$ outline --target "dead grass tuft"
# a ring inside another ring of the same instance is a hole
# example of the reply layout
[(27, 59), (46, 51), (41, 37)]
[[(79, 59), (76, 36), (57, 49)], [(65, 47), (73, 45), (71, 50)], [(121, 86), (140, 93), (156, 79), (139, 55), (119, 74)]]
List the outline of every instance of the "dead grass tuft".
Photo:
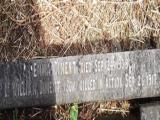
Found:
[[(24, 60), (33, 59), (38, 57), (55, 56), (63, 56), (84, 54), (103, 53), (110, 52), (131, 50), (151, 48), (160, 48), (160, 0), (1, 0), (0, 3), (0, 61), (13, 61), (19, 59), (26, 59)], [(120, 112), (124, 115), (128, 112), (130, 105), (127, 101), (123, 102), (88, 103), (79, 105), (80, 109), (79, 117), (84, 120), (87, 116), (87, 120), (94, 118), (99, 114), (106, 113)], [(36, 109), (32, 108), (29, 113), (31, 119), (37, 118), (37, 116), (43, 116), (47, 119), (53, 118), (58, 119), (68, 119), (68, 111), (69, 105), (60, 106), (48, 110), (40, 109)]]

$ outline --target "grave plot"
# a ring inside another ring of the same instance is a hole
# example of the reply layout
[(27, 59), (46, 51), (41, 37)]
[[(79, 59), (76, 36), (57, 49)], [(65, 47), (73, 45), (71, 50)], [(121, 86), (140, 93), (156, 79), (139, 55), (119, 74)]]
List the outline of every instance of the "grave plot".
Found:
[(156, 50), (151, 50), (123, 52), (103, 54), (99, 54), (82, 56), (75, 56), (43, 59), (31, 60), (27, 62), (21, 61), (12, 62), (8, 63), (0, 63), (0, 109), (9, 108), (19, 107), (36, 106), (44, 106), (56, 104), (79, 103), (92, 101), (131, 100), (129, 99), (152, 97), (158, 97), (160, 93), (160, 83), (159, 79), (160, 69), (160, 58), (159, 49), (154, 49)]
[[(0, 5), (0, 21), (0, 61), (30, 60), (24, 62), (20, 61), (9, 63), (4, 63), (0, 64), (0, 108), (3, 109), (7, 108), (20, 107), (37, 106), (41, 107), (56, 104), (61, 104), (75, 102), (79, 103), (89, 101), (106, 101), (106, 105), (112, 100), (129, 100), (135, 98), (155, 97), (159, 96), (159, 77), (158, 62), (155, 64), (154, 58), (158, 58), (158, 53), (154, 57), (151, 55), (143, 55), (145, 56), (142, 60), (136, 59), (127, 61), (128, 58), (124, 57), (120, 58), (116, 55), (110, 58), (108, 54), (104, 57), (99, 55), (95, 57), (89, 55), (90, 58), (84, 56), (82, 60), (75, 56), (73, 61), (71, 57), (54, 59), (29, 60), (37, 57), (56, 56), (61, 57), (75, 55), (81, 55), (101, 53), (150, 49), (159, 48), (160, 29), (159, 4), (159, 0), (1, 0)], [(12, 117), (12, 110), (10, 115), (0, 114), (0, 119), (6, 120), (8, 116)], [(31, 108), (29, 114), (34, 115), (34, 108)], [(40, 119), (44, 119), (42, 114), (38, 114)], [(112, 115), (111, 120), (117, 119)], [(22, 109), (18, 110), (26, 114)], [(139, 61), (143, 64), (145, 65), (139, 65)], [(94, 102), (90, 102), (93, 106), (94, 106)], [(133, 65), (135, 60), (137, 64)], [(76, 59), (80, 59), (77, 63)], [(122, 62), (122, 67), (120, 63), (117, 62)], [(117, 57), (120, 61), (115, 59)], [(91, 110), (92, 107), (87, 109)], [(58, 63), (55, 62), (57, 59)], [(125, 60), (120, 60), (124, 58)], [(151, 66), (151, 71), (149, 70)]]

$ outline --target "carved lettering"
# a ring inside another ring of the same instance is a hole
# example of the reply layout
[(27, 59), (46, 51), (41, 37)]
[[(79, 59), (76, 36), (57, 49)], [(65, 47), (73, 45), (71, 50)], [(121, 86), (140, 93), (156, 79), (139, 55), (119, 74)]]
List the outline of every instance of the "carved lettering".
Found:
[(76, 74), (77, 73), (76, 68), (76, 62), (74, 61), (70, 61), (72, 62), (63, 62), (57, 63), (59, 62), (54, 62), (55, 66), (56, 64), (57, 72), (56, 70), (57, 75), (65, 75)]
[(4, 88), (5, 88), (4, 91), (4, 97), (9, 97), (10, 93), (10, 82), (8, 81), (9, 82), (5, 81)]
[(92, 63), (90, 62), (80, 62), (80, 73), (91, 73), (92, 71)]
[(80, 90), (82, 91), (86, 91), (95, 90), (96, 88), (96, 83), (94, 79), (84, 79), (86, 80), (81, 80), (79, 86), (80, 84)]
[(38, 77), (39, 75), (39, 77), (42, 76), (51, 76), (52, 72), (51, 67), (51, 63), (34, 63), (33, 66), (33, 73), (34, 77)]
[(100, 60), (95, 60), (95, 69), (94, 67), (96, 73), (97, 72), (103, 72), (105, 67), (104, 65), (105, 65), (103, 60), (98, 61)]
[(41, 80), (40, 83), (40, 95), (44, 94), (42, 95), (49, 94), (54, 94), (54, 87), (53, 82), (49, 81), (44, 82), (46, 81), (45, 80)]
[(110, 78), (106, 78), (106, 88), (122, 88), (123, 87), (122, 80), (121, 78), (117, 77), (114, 78), (114, 77)]
[(37, 71), (36, 67), (37, 63), (34, 63), (33, 66), (33, 70), (34, 72), (33, 73), (34, 77), (37, 77)]
[[(143, 51), (138, 51), (119, 53), (102, 54), (98, 55), (76, 56), (61, 58), (50, 58), (46, 59), (21, 62), (5, 63), (0, 64), (0, 101), (1, 101), (6, 104), (10, 100), (14, 100), (18, 99), (21, 104), (16, 103), (23, 106), (23, 104), (28, 103), (27, 99), (31, 105), (41, 103), (43, 103), (44, 98), (47, 101), (46, 104), (56, 103), (61, 104), (75, 102), (82, 102), (98, 100), (116, 100), (129, 99), (149, 97), (154, 97), (159, 96), (160, 92), (160, 81), (159, 79), (160, 75), (158, 65), (159, 67), (160, 59), (159, 54), (160, 50), (148, 50)], [(14, 104), (8, 107), (15, 107), (17, 106), (13, 103)], [(4, 107), (2, 107), (0, 102), (0, 109)], [(48, 99), (47, 100), (47, 96), (52, 98)], [(51, 96), (57, 96), (53, 98)], [(52, 103), (50, 102), (55, 99)], [(26, 100), (23, 98), (27, 98)], [(6, 101), (2, 100), (5, 99)]]

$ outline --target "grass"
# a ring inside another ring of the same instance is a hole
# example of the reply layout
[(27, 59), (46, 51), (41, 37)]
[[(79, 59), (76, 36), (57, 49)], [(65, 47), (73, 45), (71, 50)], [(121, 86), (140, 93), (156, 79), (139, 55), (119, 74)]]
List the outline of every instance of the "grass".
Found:
[[(113, 0), (50, 0), (37, 0), (37, 3), (33, 0), (1, 0), (0, 3), (0, 61), (13, 61), (21, 59), (34, 59), (38, 57), (57, 56), (66, 56), (84, 54), (82, 55), (89, 54), (134, 50), (141, 49), (160, 48), (160, 2), (157, 0), (123, 0), (119, 1)], [(85, 103), (78, 105), (80, 111), (79, 114), (79, 119), (85, 119), (89, 120), (105, 113), (119, 113), (123, 115), (127, 114), (131, 104), (127, 101), (108, 102)], [(61, 106), (56, 106), (44, 108), (38, 108), (18, 109), (18, 115), (19, 119), (25, 119), (25, 115), (30, 119), (61, 119), (65, 120), (69, 119), (69, 109), (70, 105), (63, 105)], [(14, 112), (4, 111), (0, 114), (1, 119), (18, 119), (16, 111), (10, 110)]]
[[(25, 108), (13, 109), (9, 110), (5, 110), (1, 111), (0, 120), (5, 120), (3, 119), (10, 120), (70, 120), (70, 114), (71, 106), (73, 105), (67, 104), (63, 105), (58, 105), (40, 108), (40, 107)], [(118, 101), (120, 102), (111, 101), (109, 102), (91, 102), (78, 104), (78, 120), (91, 120), (99, 118), (99, 116), (110, 115), (119, 114), (123, 117), (125, 117), (129, 114), (130, 104), (129, 102), (125, 101)]]
[(18, 120), (18, 110), (16, 108), (13, 112), (13, 120)]
[[(45, 1), (38, 0), (37, 2), (30, 0), (31, 1), (25, 0), (21, 1), (21, 0), (2, 0), (0, 6), (0, 18), (1, 16), (0, 30), (2, 34), (0, 34), (0, 60), (8, 61), (12, 60), (21, 59), (31, 59), (38, 56), (64, 56), (82, 54), (98, 53), (130, 50), (152, 48), (160, 48), (159, 40), (160, 41), (160, 25), (159, 23), (160, 19), (159, 8), (160, 4), (158, 0), (124, 0), (120, 2), (113, 0), (106, 0), (102, 1), (98, 0), (90, 1), (92, 0), (81, 0), (77, 1), (73, 0), (65, 0), (67, 1), (59, 0), (53, 0)], [(156, 43), (153, 45), (149, 42)]]

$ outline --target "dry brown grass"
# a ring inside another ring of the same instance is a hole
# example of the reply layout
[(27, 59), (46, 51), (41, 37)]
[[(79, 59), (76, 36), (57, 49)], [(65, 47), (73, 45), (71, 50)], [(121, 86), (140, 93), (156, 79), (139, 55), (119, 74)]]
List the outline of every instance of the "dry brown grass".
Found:
[[(93, 120), (99, 116), (103, 114), (110, 114), (110, 115), (114, 113), (120, 114), (125, 117), (126, 116), (128, 115), (130, 107), (130, 103), (126, 101), (122, 101), (116, 102), (114, 101), (110, 102), (112, 101), (108, 102), (95, 102), (89, 103), (79, 104), (79, 118), (77, 119), (82, 120)], [(61, 107), (63, 106), (57, 106), (55, 107), (54, 105), (54, 111), (55, 119), (57, 120), (62, 119), (69, 120), (69, 111), (70, 105), (64, 105), (66, 106)]]
[[(21, 59), (33, 59), (38, 57), (55, 56), (63, 56), (83, 54), (103, 53), (110, 52), (131, 50), (151, 48), (160, 48), (160, 0), (1, 0), (0, 3), (0, 60), (7, 61)], [(88, 117), (88, 120), (93, 118), (97, 115), (107, 111), (110, 113), (114, 112), (127, 113), (130, 105), (127, 101), (123, 102), (116, 102), (94, 103), (88, 103), (79, 105), (81, 111), (78, 115), (82, 118)], [(68, 119), (68, 111), (69, 105), (62, 106), (57, 106), (57, 108), (50, 109), (44, 112), (42, 109), (31, 110), (30, 115), (31, 119), (44, 114), (44, 118), (55, 117), (64, 119)]]
[(48, 0), (1, 0), (0, 8), (1, 14), (0, 12), (1, 21), (0, 26), (0, 30), (2, 34), (0, 34), (0, 53), (1, 59), (6, 61), (20, 59), (30, 59), (36, 56), (62, 56), (82, 54), (97, 53), (101, 53), (117, 51), (121, 51), (138, 49), (142, 49), (150, 47), (159, 48), (160, 46), (160, 23), (160, 15), (159, 11), (160, 7), (160, 3), (159, 0), (124, 0), (120, 1), (112, 0)]
[(132, 1), (126, 0), (120, 1), (118, 2), (114, 0), (48, 0), (50, 1), (43, 0), (39, 0), (34, 4), (37, 6), (37, 10), (40, 15), (41, 20), (42, 32), (41, 36), (47, 46), (53, 43), (60, 44), (66, 44), (70, 43), (70, 44), (79, 42), (80, 43), (85, 43), (85, 41), (95, 41), (104, 39), (111, 40), (117, 39), (122, 40), (120, 39), (129, 40), (127, 39), (135, 40), (140, 42), (144, 42), (146, 37), (150, 37), (152, 32), (154, 37), (159, 37), (160, 29), (160, 15), (158, 10), (160, 3), (158, 0), (130, 0)]
[[(0, 116), (0, 120), (69, 120), (69, 116), (70, 104), (65, 104), (67, 105), (56, 105), (51, 107), (41, 108), (34, 108), (36, 107), (30, 108), (16, 109), (12, 110), (8, 110), (1, 112)], [(99, 117), (106, 116), (118, 115), (124, 117), (125, 119), (129, 113), (130, 103), (129, 103), (125, 101), (121, 101), (117, 102), (101, 102), (83, 103), (78, 105), (79, 113), (78, 120), (92, 120), (97, 119), (99, 120)], [(17, 119), (13, 119), (13, 118), (15, 115)]]

